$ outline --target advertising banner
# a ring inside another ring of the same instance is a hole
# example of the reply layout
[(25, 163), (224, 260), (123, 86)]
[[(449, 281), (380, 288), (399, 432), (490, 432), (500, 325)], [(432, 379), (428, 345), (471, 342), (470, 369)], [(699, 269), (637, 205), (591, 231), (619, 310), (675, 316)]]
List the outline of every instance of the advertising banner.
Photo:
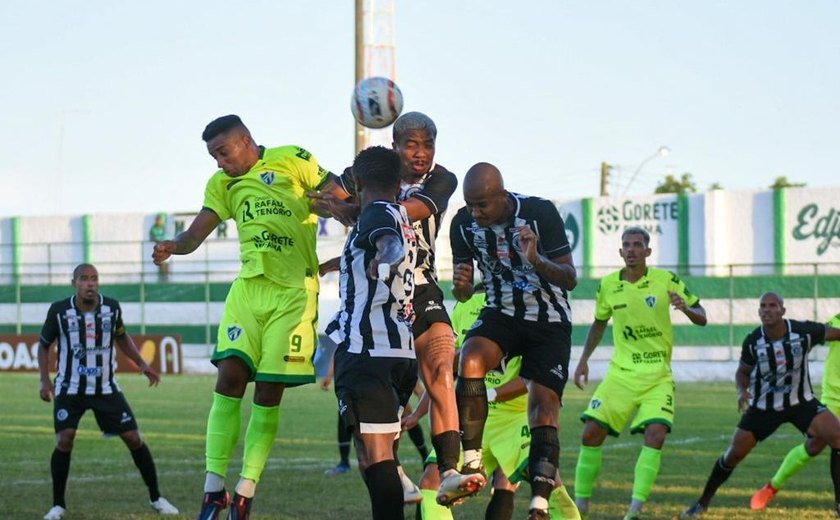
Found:
[[(180, 335), (131, 335), (143, 359), (162, 374), (182, 374), (182, 347)], [(35, 335), (9, 335), (0, 334), (0, 373), (9, 372), (38, 371), (38, 359), (39, 337)], [(119, 348), (115, 347), (117, 351), (117, 373), (134, 372), (139, 372), (139, 368), (129, 359), (122, 352)], [(55, 347), (52, 348), (50, 372), (54, 372), (56, 359)]]

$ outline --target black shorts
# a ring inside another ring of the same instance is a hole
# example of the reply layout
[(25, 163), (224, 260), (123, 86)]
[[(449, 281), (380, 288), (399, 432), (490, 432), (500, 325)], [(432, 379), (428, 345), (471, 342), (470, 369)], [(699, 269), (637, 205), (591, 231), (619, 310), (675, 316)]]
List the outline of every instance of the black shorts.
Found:
[(438, 285), (433, 283), (416, 286), (413, 298), (413, 304), (415, 315), (415, 319), (413, 323), (413, 334), (415, 339), (428, 330), (434, 323), (443, 322), (451, 326), (451, 322), (448, 313), (444, 304), (444, 296), (442, 291)]
[(56, 395), (54, 402), (54, 427), (56, 433), (68, 428), (77, 429), (81, 418), (87, 410), (93, 410), (97, 424), (102, 432), (106, 435), (115, 435), (139, 429), (130, 406), (121, 392), (111, 394), (101, 395)]
[(335, 393), (338, 399), (339, 413), (346, 428), (353, 431), (357, 426), (360, 433), (397, 433), (401, 430), (400, 423), (402, 411), (410, 399), (418, 378), (418, 367), (415, 359), (380, 357), (371, 357), (366, 354), (353, 354), (339, 347), (335, 355)]
[(571, 347), (571, 325), (566, 323), (543, 323), (513, 318), (486, 306), (471, 329), (466, 333), (465, 341), (474, 336), (486, 338), (496, 343), (506, 355), (522, 357), (521, 377), (535, 381), (553, 390), (561, 398), (567, 381)]
[(758, 441), (762, 441), (774, 433), (783, 423), (792, 423), (801, 433), (806, 433), (813, 419), (819, 414), (828, 410), (817, 398), (781, 411), (770, 410), (766, 411), (751, 407), (742, 416), (738, 424), (738, 428), (752, 433)]

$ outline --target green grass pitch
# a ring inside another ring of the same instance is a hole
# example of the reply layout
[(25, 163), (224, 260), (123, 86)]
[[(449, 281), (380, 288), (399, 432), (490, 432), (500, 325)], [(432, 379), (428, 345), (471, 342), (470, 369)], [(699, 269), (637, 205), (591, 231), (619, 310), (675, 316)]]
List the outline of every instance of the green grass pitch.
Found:
[[(289, 520), (370, 518), (368, 494), (357, 472), (328, 477), (322, 473), (337, 462), (335, 439), (336, 402), (332, 392), (322, 392), (315, 384), (287, 390), (281, 410), (281, 426), (253, 506), (254, 518)], [(204, 428), (214, 381), (212, 376), (167, 376), (158, 388), (147, 388), (143, 377), (123, 373), (120, 381), (157, 463), (162, 493), (183, 512), (177, 518), (195, 518), (202, 495), (204, 456)], [(734, 384), (678, 384), (676, 426), (664, 449), (661, 473), (645, 510), (646, 518), (670, 518), (696, 499), (716, 458), (723, 452), (736, 423)], [(0, 498), (3, 518), (41, 518), (51, 505), (49, 461), (54, 442), (50, 405), (39, 401), (37, 374), (4, 374), (0, 378)], [(102, 439), (91, 413), (84, 416), (73, 453), (67, 496), (68, 520), (152, 519), (158, 516), (149, 508), (146, 490), (123, 444), (117, 439)], [(803, 519), (832, 517), (832, 496), (828, 457), (824, 454), (792, 480), (765, 512), (751, 512), (748, 505), (751, 494), (768, 480), (788, 449), (802, 440), (795, 428), (786, 425), (753, 452), (720, 490), (707, 517), (711, 519)], [(626, 434), (609, 439), (604, 449), (604, 462), (593, 500), (590, 519), (622, 517), (629, 499), (633, 470), (642, 438)], [(571, 488), (582, 424), (577, 419), (595, 385), (590, 384), (586, 393), (567, 386), (561, 426), (561, 473)], [(489, 496), (485, 492), (454, 510), (455, 519), (481, 519)], [(422, 468), (415, 448), (406, 440), (401, 448), (401, 458), (409, 474), (417, 480)], [(530, 490), (524, 488), (517, 497), (514, 518), (525, 518)], [(229, 490), (235, 483), (242, 449), (236, 453), (228, 479)], [(406, 517), (414, 519), (414, 507), (407, 508)]]

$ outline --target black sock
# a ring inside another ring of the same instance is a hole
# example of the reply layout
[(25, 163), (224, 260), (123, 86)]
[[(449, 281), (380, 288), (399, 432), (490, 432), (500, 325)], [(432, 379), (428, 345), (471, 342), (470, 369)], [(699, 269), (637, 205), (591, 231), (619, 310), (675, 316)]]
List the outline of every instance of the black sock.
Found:
[(372, 506), (373, 520), (404, 520), (403, 501), (403, 488), (397, 470), (397, 466), (394, 460), (385, 460), (369, 466), (365, 471), (366, 480)]
[(485, 520), (511, 520), (514, 510), (514, 491), (506, 490), (494, 489), (493, 494), (485, 512)]
[(532, 495), (542, 497), (548, 500), (555, 486), (555, 477), (559, 460), (560, 449), (557, 428), (550, 426), (540, 426), (531, 429), (531, 444), (529, 454), (529, 471)]
[(438, 467), (441, 474), (450, 469), (456, 469), (460, 453), (460, 448), (461, 438), (459, 433), (453, 430), (440, 433), (432, 438), (432, 444), (435, 449)]
[(428, 455), (428, 450), (425, 444), (425, 438), (423, 430), (419, 423), (412, 428), (408, 430), (408, 434), (413, 443), (417, 449), (421, 457), (421, 459), (424, 463)]
[(143, 480), (148, 488), (150, 500), (153, 502), (160, 498), (160, 493), (158, 487), (158, 483), (155, 465), (151, 454), (146, 444), (144, 442), (141, 447), (130, 452), (136, 466), (139, 470)]
[(476, 450), (481, 448), (484, 425), (488, 414), (488, 406), (486, 388), (483, 378), (468, 378), (458, 377), (456, 385), (456, 395), (463, 450)]
[(830, 457), (830, 468), (831, 476), (834, 488), (835, 504), (840, 504), (840, 450), (832, 449)]
[(396, 437), (394, 441), (392, 446), (393, 460), (394, 460), (396, 465), (399, 466), (401, 465), (398, 455), (399, 443), (400, 437)]
[(50, 463), (53, 489), (53, 505), (60, 506), (66, 508), (65, 497), (66, 486), (69, 474), (71, 456), (71, 452), (65, 452), (55, 448), (52, 454)]
[(351, 431), (346, 427), (342, 418), (341, 414), (338, 414), (338, 423), (337, 430), (338, 448), (340, 456), (340, 463), (343, 465), (349, 466), (349, 457), (351, 442)]
[(734, 470), (734, 468), (726, 467), (723, 463), (723, 455), (716, 462), (708, 479), (701, 497), (698, 501), (703, 507), (708, 507), (718, 488), (727, 480)]

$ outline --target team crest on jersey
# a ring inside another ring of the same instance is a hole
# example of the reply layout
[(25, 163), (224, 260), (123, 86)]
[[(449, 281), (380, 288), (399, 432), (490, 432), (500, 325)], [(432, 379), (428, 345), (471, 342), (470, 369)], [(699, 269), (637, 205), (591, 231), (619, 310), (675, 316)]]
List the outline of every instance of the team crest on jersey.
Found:
[(471, 328), (472, 329), (470, 330), (475, 329), (481, 326), (483, 322), (479, 319), (476, 319)]
[(240, 336), (243, 330), (239, 326), (235, 325), (227, 327), (227, 335), (230, 341), (236, 341)]
[(69, 412), (65, 409), (62, 408), (57, 411), (56, 416), (59, 422), (60, 421), (65, 421), (69, 416)]
[(86, 348), (82, 344), (78, 343), (74, 343), (72, 346), (72, 354), (75, 359), (80, 359), (85, 356), (86, 352)]
[(654, 308), (656, 304), (657, 299), (654, 295), (650, 295), (645, 298), (645, 302), (649, 308)]
[(275, 173), (273, 172), (265, 172), (260, 174), (261, 179), (267, 186), (271, 186), (274, 182), (275, 178)]
[(596, 409), (600, 408), (600, 407), (602, 403), (599, 399), (592, 399), (590, 404), (590, 408), (594, 409), (592, 410)]

